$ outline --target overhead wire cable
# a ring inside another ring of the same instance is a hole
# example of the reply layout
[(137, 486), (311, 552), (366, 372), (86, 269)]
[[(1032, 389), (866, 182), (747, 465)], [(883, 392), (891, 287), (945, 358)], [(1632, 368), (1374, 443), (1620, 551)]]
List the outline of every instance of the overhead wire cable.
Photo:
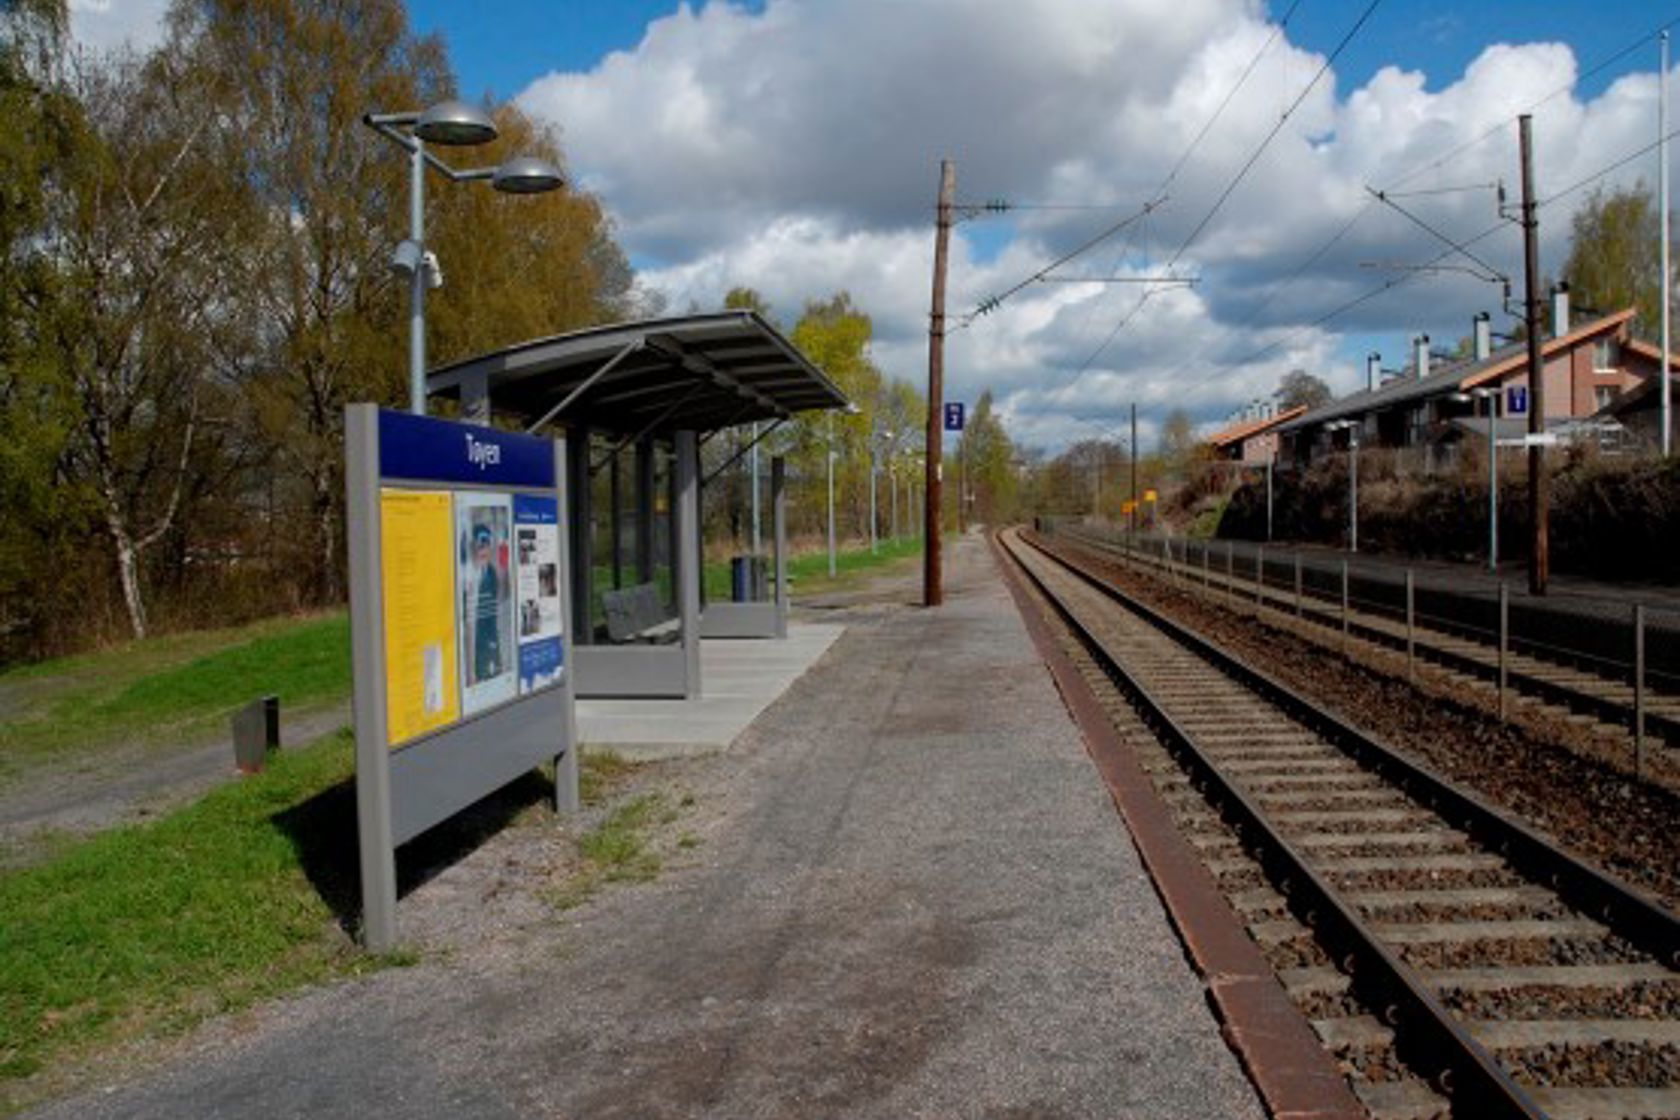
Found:
[[(1400, 193), (1394, 189), (1446, 164), (1456, 157), (1504, 131), (1521, 113), (1530, 113), (1576, 88), (1578, 84), (1603, 72), (1668, 30), (1680, 25), (1680, 16), (1673, 17), (1605, 56), (1567, 84), (1558, 87), (1520, 111), (1502, 118), (1497, 124), (1456, 146), (1438, 158), (1394, 180), (1384, 192), (1391, 198), (1479, 189), (1476, 184)], [(1257, 361), (1294, 339), (1410, 281), (1452, 255), (1449, 251), (1418, 267), (1411, 273), (1392, 279), (1336, 307), (1325, 314), (1224, 367)], [(1372, 197), (1323, 244), (1277, 285), (1254, 311), (1237, 326), (1241, 330), (1252, 326), (1261, 313), (1344, 238), (1378, 201)], [(1654, 150), (1659, 144), (1655, 141), (1536, 203), (1540, 208), (1598, 180)], [(1468, 248), (1506, 227), (1504, 221), (1457, 245)], [(1175, 378), (1200, 359), (1205, 347), (1176, 367), (1168, 377)], [(1680, 129), (1666, 138), (1680, 136)]]
[[(1293, 0), (1285, 14), (1273, 28), (1271, 33), (1251, 59), (1238, 79), (1227, 92), (1220, 104), (1208, 118), (1154, 193), (1157, 206), (1167, 201), (1168, 188), (1284, 29), (1303, 0)], [(965, 326), (980, 315), (995, 309), (1008, 298), (1041, 279), (1050, 272), (1106, 240), (1124, 226), (1118, 224), (1104, 231), (1071, 253), (1064, 256), (1001, 294), (983, 301), (981, 307), (963, 317)], [(1145, 207), (1145, 215), (1151, 207)], [(1048, 205), (1039, 208), (1050, 209)]]
[[(1416, 270), (1393, 278), (1360, 295), (1337, 306), (1311, 322), (1231, 363), (1241, 365), (1258, 360), (1289, 341), (1389, 291), (1408, 283), (1461, 250), (1476, 245), (1509, 226), (1510, 222), (1504, 219), (1465, 240), (1450, 243), (1452, 247), (1418, 266)], [(1615, 160), (1586, 176), (1536, 202), (1536, 210), (1541, 209), (1599, 180), (1656, 149), (1663, 140), (1648, 144)], [(1673, 140), (1680, 136), (1680, 128), (1665, 135), (1664, 140)]]
[[(1207, 228), (1283, 128), (1380, 5), (1383, 0), (1371, 0), (1360, 15), (1317, 70), (1222, 191), (1207, 213), (1179, 246), (1167, 263), (1166, 271), (1170, 273), (1182, 257)], [(1132, 321), (1153, 293), (1146, 290), (1138, 303), (1082, 364), (1074, 376), (1079, 377), (1092, 365), (1124, 327)]]
[(1140, 210), (1122, 219), (1038, 271), (999, 294), (985, 299), (975, 311), (963, 316), (965, 323), (992, 310), (1016, 293), (1037, 281), (1047, 273), (1090, 250), (1116, 233), (1141, 220), (1165, 201), (1165, 196), (1159, 196)]
[(1508, 276), (1494, 266), (1470, 251), (1464, 246), (1398, 204), (1385, 194), (1368, 188), (1372, 196), (1398, 213), (1434, 238), (1446, 245), (1451, 252), (1460, 254), (1481, 268), (1485, 274), (1480, 278), (1491, 280), (1508, 280)]
[[(1530, 113), (1560, 96), (1575, 89), (1583, 82), (1601, 73), (1651, 41), (1663, 32), (1680, 25), (1680, 16), (1675, 16), (1626, 44), (1575, 77), (1569, 82), (1556, 88), (1521, 112)], [(1431, 171), (1439, 168), (1467, 151), (1506, 129), (1517, 114), (1508, 114), (1484, 131), (1456, 146), (1434, 160), (1415, 169), (1393, 182), (1391, 188), (1401, 186)]]
[(1302, 0), (1295, 0), (1272, 28), (1266, 40), (1250, 60), (1242, 73), (1181, 155), (1165, 179), (1160, 190), (1164, 191), (1175, 179), (1208, 133), (1244, 85), (1286, 27)]

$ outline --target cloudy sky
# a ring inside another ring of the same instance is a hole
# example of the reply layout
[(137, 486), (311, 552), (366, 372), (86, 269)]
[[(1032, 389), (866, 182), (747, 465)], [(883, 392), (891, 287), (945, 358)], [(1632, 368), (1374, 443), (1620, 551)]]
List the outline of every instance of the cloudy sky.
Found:
[[(787, 323), (805, 302), (844, 289), (875, 319), (875, 361), (891, 375), (923, 380), (938, 160), (955, 160), (959, 201), (1007, 200), (1015, 209), (962, 222), (952, 244), (947, 397), (970, 400), (990, 387), (1017, 439), (1051, 448), (1120, 422), (1133, 401), (1148, 432), (1176, 405), (1209, 426), (1302, 367), (1346, 391), (1361, 383), (1368, 349), (1396, 368), (1419, 331), (1450, 349), (1482, 309), (1502, 328), (1500, 273), (1521, 284), (1519, 231), (1498, 218), (1494, 183), (1519, 190), (1515, 115), (1532, 110), (1540, 197), (1545, 270), (1562, 268), (1571, 213), (1595, 183), (1655, 182), (1654, 152), (1594, 178), (1657, 138), (1657, 27), (1680, 17), (1680, 2), (1519, 3), (1381, 0), (1329, 0), (777, 0), (753, 5), (539, 0), (483, 6), (418, 0), (415, 24), (445, 35), (464, 90), (509, 95), (558, 128), (575, 176), (605, 201), (644, 283), (666, 294), (672, 310), (715, 307), (733, 285), (757, 287)], [(74, 0), (76, 34), (95, 44), (151, 34), (161, 5), (153, 0)], [(982, 317), (974, 309), (1152, 202), (1155, 209)], [(1448, 246), (1367, 192), (1377, 189), (1454, 241), (1488, 235), (1445, 263), (1476, 271), (1416, 271)], [(1177, 278), (1178, 283), (1075, 283), (1090, 277)]]

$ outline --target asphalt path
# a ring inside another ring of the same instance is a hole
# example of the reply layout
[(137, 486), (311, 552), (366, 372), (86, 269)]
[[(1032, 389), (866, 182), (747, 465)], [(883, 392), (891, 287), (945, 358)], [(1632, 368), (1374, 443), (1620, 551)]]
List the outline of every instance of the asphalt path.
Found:
[[(1257, 1117), (1263, 1113), (1220, 1033), (1119, 819), (978, 537), (952, 550), (947, 605), (933, 613), (890, 604), (846, 607), (847, 634), (727, 751), (685, 772), (711, 823), (697, 859), (649, 884), (607, 891), (579, 909), (505, 931), (490, 925), (418, 964), (318, 990), (204, 1028), (162, 1070), (97, 1087), (39, 1113), (50, 1117), (292, 1117), (356, 1114), (409, 1117), (952, 1116)], [(423, 928), (452, 881), (446, 874), (412, 891), (399, 907), (404, 928)]]

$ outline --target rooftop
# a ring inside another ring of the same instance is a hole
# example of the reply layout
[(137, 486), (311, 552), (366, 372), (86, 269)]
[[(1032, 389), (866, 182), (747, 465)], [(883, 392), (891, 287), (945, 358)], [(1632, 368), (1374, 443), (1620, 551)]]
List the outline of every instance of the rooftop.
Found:
[[(1448, 360), (1438, 369), (1422, 378), (1409, 374), (1394, 378), (1371, 390), (1362, 390), (1312, 409), (1283, 426), (1283, 430), (1296, 430), (1351, 416), (1356, 416), (1439, 394), (1467, 390), (1521, 369), (1526, 361), (1526, 343), (1518, 342), (1497, 349), (1487, 358), (1480, 361), (1470, 358)], [(1618, 328), (1635, 315), (1632, 308), (1593, 320), (1561, 337), (1546, 339), (1542, 345), (1543, 357), (1547, 358)]]
[(786, 419), (800, 411), (845, 408), (847, 396), (781, 333), (750, 309), (719, 312), (616, 324), (534, 340), (435, 369), (427, 375), (428, 391), (435, 396), (460, 398), (482, 380), (495, 413), (532, 427), (548, 423), (590, 427), (617, 434), (664, 434), (681, 428), (704, 432), (757, 421)]

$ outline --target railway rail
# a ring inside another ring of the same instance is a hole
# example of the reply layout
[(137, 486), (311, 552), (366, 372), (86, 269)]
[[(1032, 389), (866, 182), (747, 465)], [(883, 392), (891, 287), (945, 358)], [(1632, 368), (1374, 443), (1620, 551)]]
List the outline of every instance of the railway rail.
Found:
[[(1485, 600), (1472, 593), (1448, 594), (1431, 587), (1427, 594), (1445, 600), (1433, 613), (1418, 612), (1415, 624), (1407, 627), (1403, 586), (1374, 585), (1385, 593), (1381, 602), (1373, 589), (1348, 601), (1333, 574), (1308, 568), (1304, 582), (1299, 555), (1248, 547), (1247, 555), (1217, 554), (1208, 542), (1148, 540), (1131, 544), (1076, 525), (1055, 532), (1126, 562), (1151, 568), (1223, 601), (1263, 607), (1275, 620), (1297, 619), (1304, 632), (1330, 642), (1350, 639), (1395, 651), (1411, 650), (1417, 660), (1431, 662), (1470, 681), (1496, 687), (1503, 676), (1513, 701), (1528, 700), (1598, 723), (1602, 730), (1628, 734), (1637, 718), (1647, 748), (1680, 747), (1680, 677), (1653, 662), (1636, 686), (1632, 659), (1611, 658), (1601, 640), (1590, 652), (1582, 640), (1591, 634), (1610, 641), (1611, 646), (1629, 645), (1625, 622), (1576, 614), (1550, 616), (1530, 604), (1523, 607), (1525, 627), (1513, 627), (1502, 659), (1496, 599)], [(1537, 640), (1531, 632), (1537, 629), (1569, 632), (1580, 649)], [(1653, 630), (1649, 641), (1662, 637), (1664, 651), (1674, 644), (1670, 632)], [(1479, 623), (1471, 618), (1490, 611), (1493, 618)], [(1370, 583), (1369, 577), (1359, 577), (1356, 587)]]
[(1144, 760), (1160, 792), (1323, 1043), (1337, 1054), (1366, 1107), (1379, 1116), (1680, 1117), (1680, 917), (1468, 793), (1108, 583), (1088, 562), (1035, 535), (1007, 532), (999, 540), (1158, 743)]

